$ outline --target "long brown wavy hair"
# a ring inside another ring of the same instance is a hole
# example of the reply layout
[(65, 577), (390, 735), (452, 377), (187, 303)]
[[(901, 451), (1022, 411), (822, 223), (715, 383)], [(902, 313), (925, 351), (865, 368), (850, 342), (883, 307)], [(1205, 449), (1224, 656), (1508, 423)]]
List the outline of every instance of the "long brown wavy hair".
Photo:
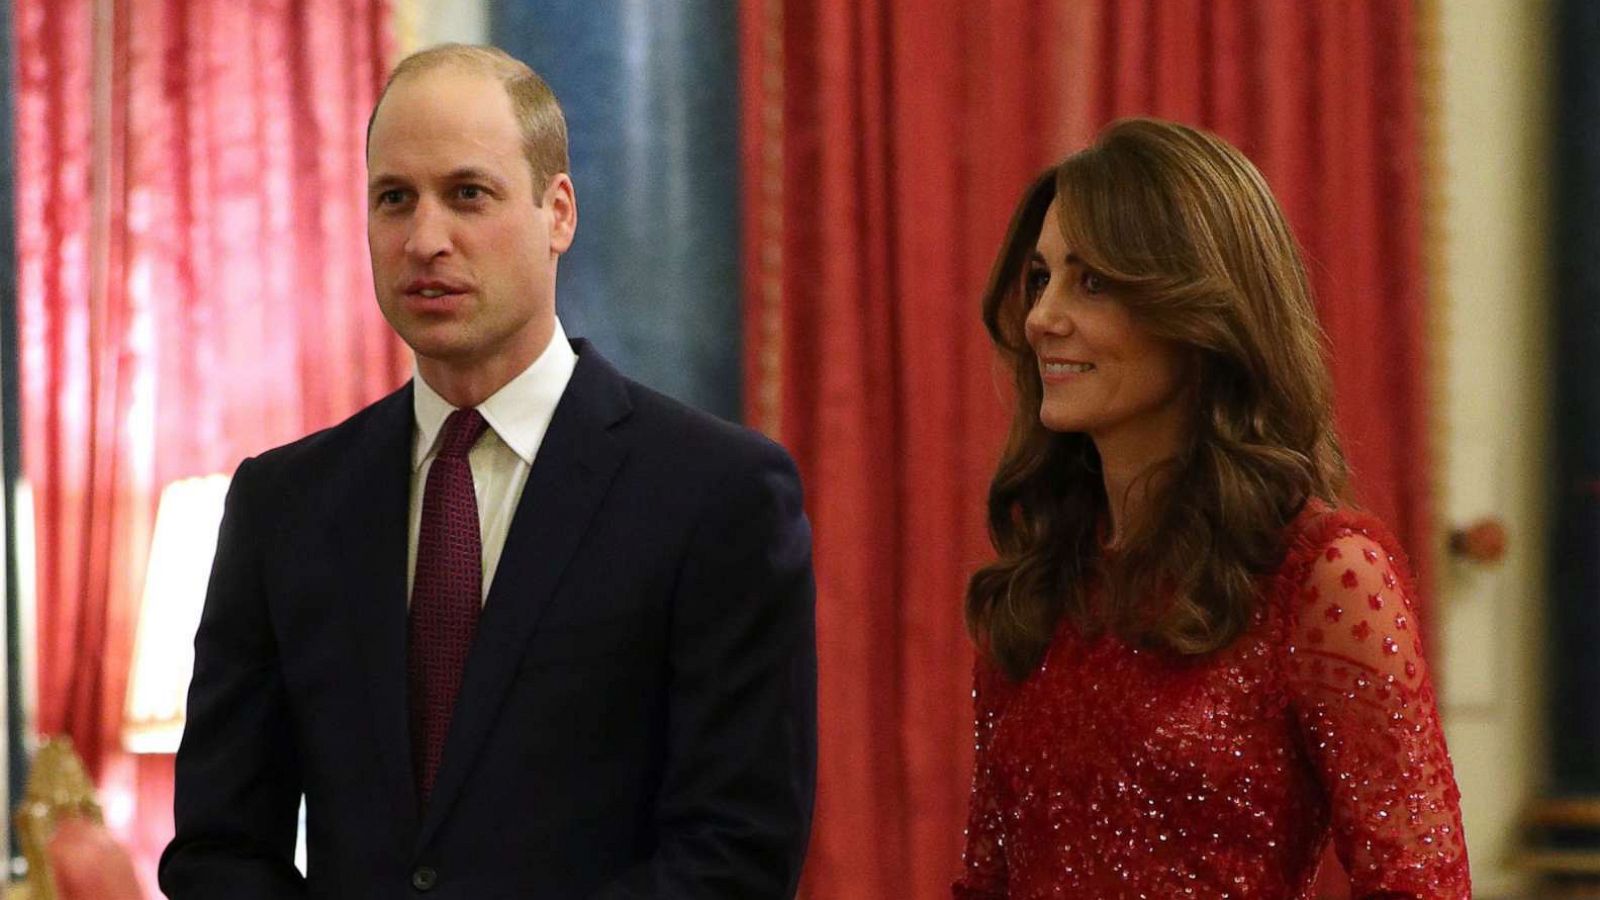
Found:
[[(1259, 581), (1282, 562), (1288, 525), (1310, 499), (1341, 500), (1348, 471), (1332, 425), (1331, 387), (1320, 330), (1298, 246), (1262, 175), (1238, 150), (1212, 134), (1158, 119), (1128, 119), (1111, 124), (1094, 144), (1041, 175), (1026, 191), (1013, 218), (983, 297), (982, 318), (998, 351), (1014, 372), (1016, 405), (1005, 450), (988, 492), (988, 527), (998, 558), (970, 580), (966, 603), (967, 626), (982, 649), (1014, 680), (1035, 669), (1063, 616), (1088, 635), (1110, 630), (1131, 641), (1194, 656), (1225, 647), (1247, 628), (1259, 604)], [(1100, 549), (1109, 510), (1096, 447), (1086, 434), (1049, 432), (1039, 421), (1042, 391), (1035, 355), (1024, 338), (1024, 267), (1035, 248), (1047, 210), (1056, 198), (1065, 243), (1150, 334), (1170, 341), (1194, 361), (1192, 430), (1177, 455), (1150, 473), (1150, 497), (1138, 521), (1128, 522), (1115, 555)], [(1091, 602), (1088, 585), (1102, 578), (1103, 602)]]

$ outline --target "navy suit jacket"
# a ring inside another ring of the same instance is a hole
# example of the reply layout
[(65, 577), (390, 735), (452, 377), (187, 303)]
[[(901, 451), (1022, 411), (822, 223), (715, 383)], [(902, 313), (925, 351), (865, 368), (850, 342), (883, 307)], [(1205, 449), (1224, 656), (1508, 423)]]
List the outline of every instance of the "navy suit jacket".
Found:
[[(809, 532), (794, 463), (770, 440), (685, 407), (622, 377), (583, 341), (574, 341), (579, 360), (527, 479), (471, 648), (433, 796), (422, 810), (413, 791), (407, 718), (407, 515), (414, 419), (410, 384), (335, 427), (241, 463), (230, 490), (196, 650), (186, 732), (177, 760), (176, 836), (161, 860), (161, 888), (175, 900), (278, 898), (788, 898), (794, 893), (809, 834), (815, 775), (815, 630)], [(306, 797), (308, 856), (305, 879), (291, 864), (300, 794)]]

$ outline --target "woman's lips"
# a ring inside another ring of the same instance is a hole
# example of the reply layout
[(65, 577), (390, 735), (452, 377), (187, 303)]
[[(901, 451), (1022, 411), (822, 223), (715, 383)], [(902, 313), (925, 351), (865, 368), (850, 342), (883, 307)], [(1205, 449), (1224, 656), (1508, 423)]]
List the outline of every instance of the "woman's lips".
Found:
[(1060, 382), (1087, 375), (1095, 370), (1094, 364), (1075, 360), (1061, 359), (1039, 359), (1039, 369), (1042, 379), (1047, 382)]

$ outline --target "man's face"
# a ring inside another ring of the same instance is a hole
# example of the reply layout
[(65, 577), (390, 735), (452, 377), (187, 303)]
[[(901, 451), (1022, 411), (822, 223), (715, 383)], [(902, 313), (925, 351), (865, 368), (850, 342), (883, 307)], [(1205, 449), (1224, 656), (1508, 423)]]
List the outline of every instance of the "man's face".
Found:
[(446, 68), (405, 77), (391, 86), (374, 117), (368, 145), (368, 238), (377, 300), (386, 319), (416, 353), (422, 374), (435, 384), (437, 372), (505, 382), (532, 363), (546, 346), (555, 326), (554, 287), (557, 258), (570, 246), (577, 218), (571, 180), (561, 173), (544, 185), (534, 185), (509, 97), (499, 82), (486, 76)]

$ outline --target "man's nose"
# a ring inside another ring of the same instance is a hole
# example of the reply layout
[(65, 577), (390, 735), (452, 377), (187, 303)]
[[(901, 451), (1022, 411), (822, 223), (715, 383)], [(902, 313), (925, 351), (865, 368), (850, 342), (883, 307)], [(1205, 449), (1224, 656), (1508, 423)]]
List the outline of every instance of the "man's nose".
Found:
[(448, 214), (436, 203), (427, 199), (420, 199), (415, 207), (411, 219), (409, 232), (405, 247), (407, 254), (423, 260), (428, 260), (449, 251), (451, 245)]

